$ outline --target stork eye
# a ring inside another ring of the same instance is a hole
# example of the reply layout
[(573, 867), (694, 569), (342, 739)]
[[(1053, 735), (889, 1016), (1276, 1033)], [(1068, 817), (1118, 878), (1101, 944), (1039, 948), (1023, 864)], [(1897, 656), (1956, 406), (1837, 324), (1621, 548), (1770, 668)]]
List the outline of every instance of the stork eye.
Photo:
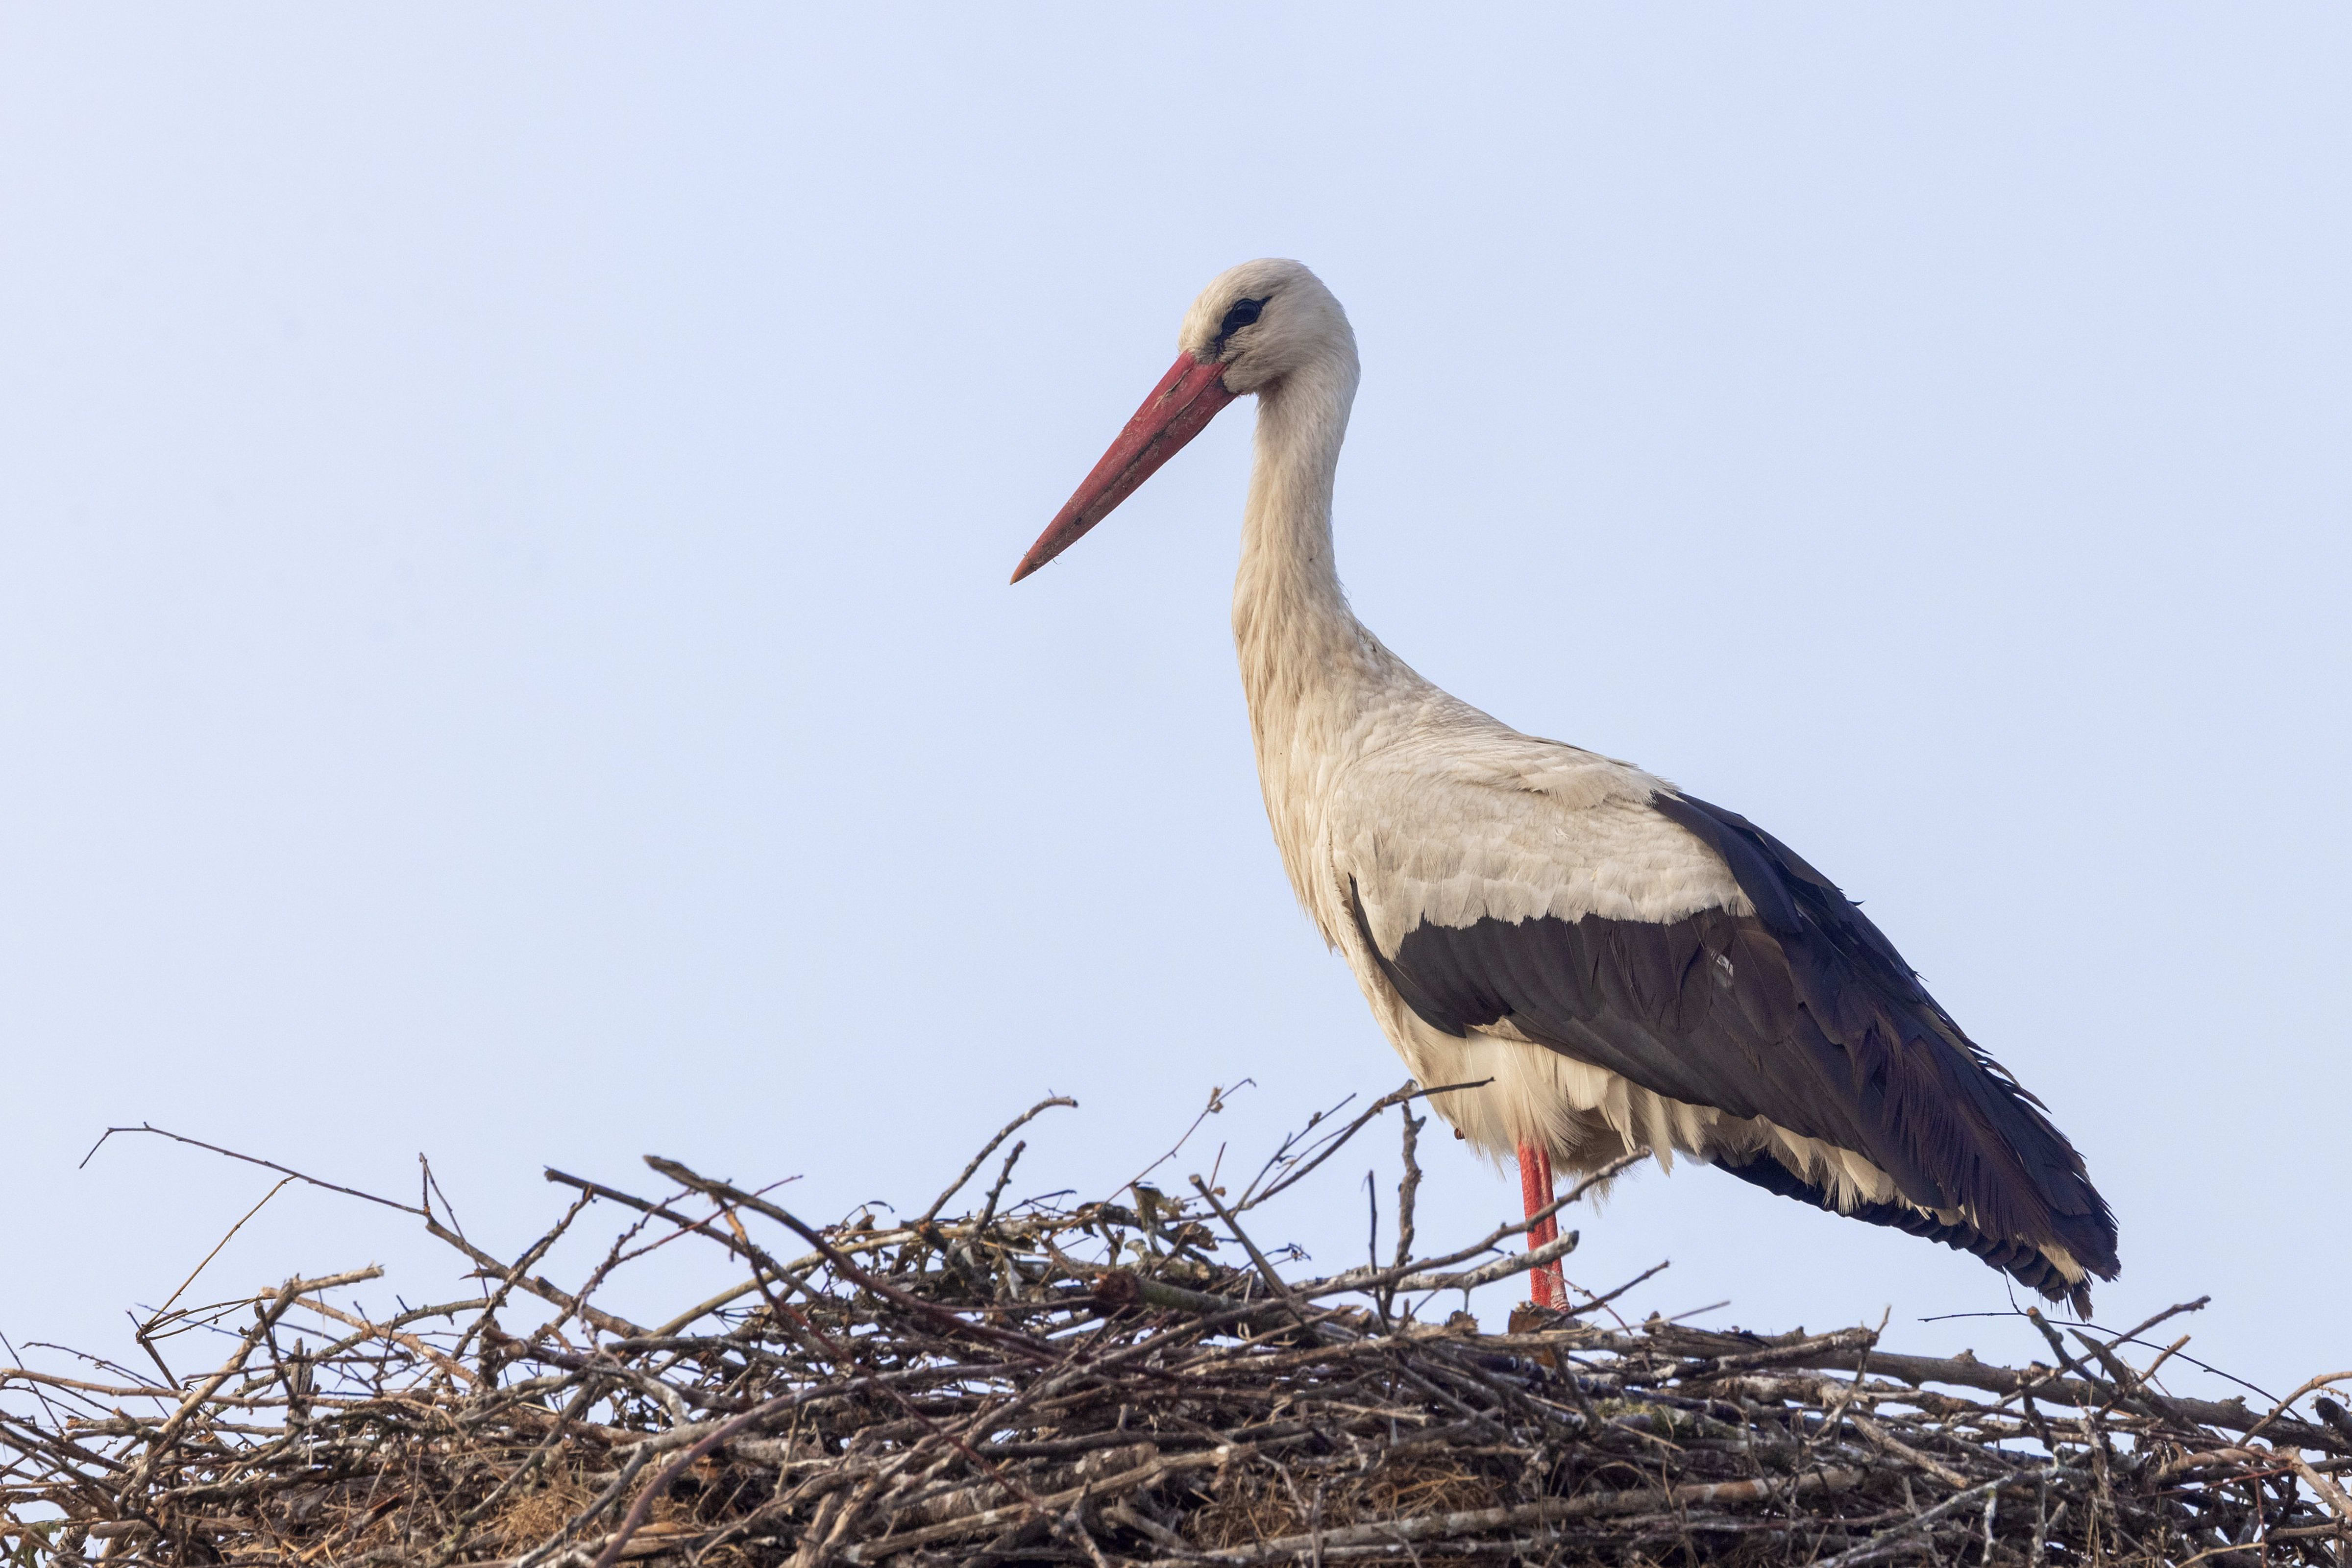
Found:
[(1222, 321), (1219, 333), (1220, 340), (1229, 336), (1240, 328), (1256, 322), (1265, 300), (1244, 299), (1236, 302), (1228, 311)]

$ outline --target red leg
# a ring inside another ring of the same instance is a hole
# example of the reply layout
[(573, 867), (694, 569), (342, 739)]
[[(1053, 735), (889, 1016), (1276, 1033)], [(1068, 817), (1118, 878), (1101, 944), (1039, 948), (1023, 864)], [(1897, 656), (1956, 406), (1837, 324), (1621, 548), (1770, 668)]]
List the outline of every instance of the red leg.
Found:
[[(1553, 1202), (1554, 1175), (1547, 1149), (1539, 1145), (1521, 1142), (1517, 1152), (1520, 1174), (1525, 1215), (1530, 1217)], [(1537, 1306), (1553, 1307), (1563, 1299), (1557, 1262), (1529, 1271), (1530, 1301)], [(1549, 1217), (1528, 1230), (1527, 1245), (1531, 1252), (1558, 1237), (1557, 1219)]]

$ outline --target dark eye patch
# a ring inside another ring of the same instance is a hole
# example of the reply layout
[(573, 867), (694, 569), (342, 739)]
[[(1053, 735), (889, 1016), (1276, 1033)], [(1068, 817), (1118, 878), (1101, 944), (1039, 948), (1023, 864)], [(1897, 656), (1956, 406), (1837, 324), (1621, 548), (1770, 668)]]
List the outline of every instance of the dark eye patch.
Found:
[(1222, 321), (1218, 336), (1221, 342), (1240, 328), (1256, 322), (1265, 300), (1244, 299), (1236, 302), (1228, 311)]

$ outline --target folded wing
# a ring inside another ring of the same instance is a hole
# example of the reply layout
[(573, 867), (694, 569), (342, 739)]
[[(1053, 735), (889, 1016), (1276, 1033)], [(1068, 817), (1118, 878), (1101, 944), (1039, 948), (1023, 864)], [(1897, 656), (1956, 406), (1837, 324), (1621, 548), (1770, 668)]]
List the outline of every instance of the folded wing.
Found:
[[(1451, 766), (1441, 778), (1401, 757), (1358, 778), (1333, 838), (1353, 922), (1386, 979), (1423, 1023), (1453, 1036), (1475, 1030), (1516, 1036), (1611, 1072), (1659, 1095), (1858, 1154), (1891, 1180), (1894, 1191), (1859, 1198), (1790, 1155), (1791, 1139), (1731, 1140), (1704, 1153), (1769, 1189), (1967, 1248), (2051, 1296), (2079, 1295), (2084, 1274), (2115, 1275), (2116, 1226), (2076, 1152), (2032, 1096), (1958, 1028), (1874, 924), (1827, 879), (1778, 840), (1742, 818), (1605, 759), (1553, 747), (1539, 765)], [(1444, 823), (1443, 833), (1418, 834), (1415, 821)]]

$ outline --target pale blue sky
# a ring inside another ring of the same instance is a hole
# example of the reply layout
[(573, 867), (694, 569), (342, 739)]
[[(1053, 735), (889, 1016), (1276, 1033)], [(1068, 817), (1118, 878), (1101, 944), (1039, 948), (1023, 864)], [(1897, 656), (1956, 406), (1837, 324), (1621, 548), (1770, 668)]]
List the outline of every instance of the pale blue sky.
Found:
[[(1637, 761), (1769, 826), (1861, 897), (1961, 1020), (2050, 1102), (2121, 1215), (2126, 1275), (2100, 1301), (2117, 1323), (2210, 1290), (2199, 1345), (2274, 1384), (2345, 1361), (2347, 721), (2352, 13), (2323, 5), (1641, 5), (1405, 10), (1368, 7), (664, 7), (11, 8), (0, 14), (0, 993), (13, 1144), (0, 1330), (122, 1348), (121, 1308), (163, 1298), (267, 1182), (157, 1144), (75, 1165), (100, 1126), (144, 1118), (404, 1195), (425, 1150), (478, 1237), (516, 1250), (555, 1212), (541, 1162), (644, 1187), (646, 1150), (790, 1189), (816, 1215), (871, 1196), (921, 1203), (1006, 1114), (1056, 1089), (1086, 1110), (1032, 1140), (1035, 1185), (1108, 1186), (1217, 1084), (1257, 1079), (1215, 1131), (1253, 1151), (1313, 1105), (1402, 1078), (1344, 973), (1293, 907), (1261, 815), (1225, 621), (1250, 410), (1238, 406), (1063, 563), (1014, 590), (1010, 567), (1169, 360), (1181, 309), (1216, 270), (1261, 253), (1307, 259), (1350, 308), (1367, 372), (1339, 492), (1340, 564), (1363, 616), (1429, 676), (1516, 724)], [(1674, 1258), (1639, 1304), (1771, 1328), (1877, 1320), (1902, 1343), (2031, 1354), (2009, 1324), (1914, 1319), (2006, 1306), (2002, 1281), (1973, 1261), (1686, 1170), (1627, 1184), (1570, 1269), (1593, 1285)], [(414, 1300), (454, 1271), (395, 1217), (289, 1192), (213, 1267), (219, 1290), (381, 1259)], [(1465, 1235), (1516, 1207), (1515, 1191), (1448, 1142), (1434, 1153), (1423, 1236)], [(1339, 1266), (1362, 1245), (1354, 1171), (1268, 1224)]]

